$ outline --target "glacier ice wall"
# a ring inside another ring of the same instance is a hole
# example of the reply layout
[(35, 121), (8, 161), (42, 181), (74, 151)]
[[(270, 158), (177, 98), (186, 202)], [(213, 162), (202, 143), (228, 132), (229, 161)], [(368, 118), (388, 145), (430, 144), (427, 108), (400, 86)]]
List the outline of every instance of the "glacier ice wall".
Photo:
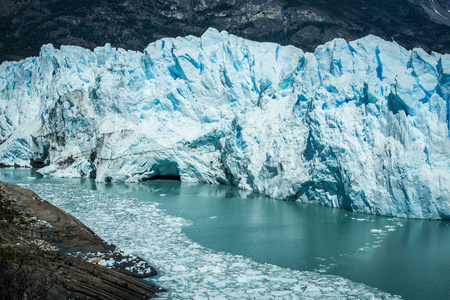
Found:
[(98, 181), (140, 181), (162, 176), (179, 176), (182, 181), (229, 184), (263, 193), (275, 198), (294, 200), (380, 215), (422, 218), (450, 218), (450, 149), (449, 126), (450, 55), (428, 54), (420, 48), (408, 51), (396, 44), (371, 35), (352, 42), (337, 39), (317, 48), (314, 53), (306, 53), (292, 46), (283, 47), (276, 44), (253, 42), (209, 28), (201, 38), (191, 36), (173, 39), (163, 39), (149, 45), (143, 53), (112, 48), (108, 44), (92, 51), (78, 47), (64, 46), (59, 50), (50, 45), (43, 46), (40, 55), (17, 62), (4, 62), (0, 67), (0, 164), (25, 166), (44, 164), (41, 174), (59, 177), (92, 176)]

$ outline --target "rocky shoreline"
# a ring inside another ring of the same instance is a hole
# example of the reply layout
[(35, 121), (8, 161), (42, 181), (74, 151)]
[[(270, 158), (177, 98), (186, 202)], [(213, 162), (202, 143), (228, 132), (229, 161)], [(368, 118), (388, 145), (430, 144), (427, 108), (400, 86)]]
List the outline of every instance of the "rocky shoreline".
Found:
[(76, 218), (40, 198), (33, 192), (22, 188), (16, 185), (0, 182), (0, 284), (2, 288), (0, 298), (10, 298), (21, 293), (28, 298), (37, 297), (45, 299), (133, 299), (154, 298), (162, 289), (146, 281), (137, 279), (157, 275), (156, 270), (141, 258), (123, 253), (113, 245), (104, 241)]

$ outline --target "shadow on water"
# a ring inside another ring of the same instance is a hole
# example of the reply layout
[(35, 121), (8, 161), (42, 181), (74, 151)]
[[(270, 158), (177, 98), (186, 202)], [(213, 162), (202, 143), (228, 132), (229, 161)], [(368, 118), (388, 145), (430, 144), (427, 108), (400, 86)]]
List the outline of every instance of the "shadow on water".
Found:
[(184, 232), (193, 240), (208, 248), (247, 256), (258, 262), (265, 262), (292, 269), (317, 271), (327, 274), (339, 275), (409, 299), (450, 299), (450, 292), (447, 287), (450, 277), (450, 221), (413, 220), (389, 218), (352, 213), (347, 211), (292, 202), (278, 201), (229, 186), (185, 183), (173, 180), (154, 180), (137, 183), (97, 183), (89, 179), (55, 179), (39, 178), (33, 170), (15, 169), (1, 169), (0, 180), (15, 183), (19, 182), (36, 183), (69, 183), (80, 184), (85, 188), (108, 193), (124, 194), (133, 197), (161, 203), (161, 207), (170, 214), (180, 216), (191, 221), (193, 225), (184, 228)]

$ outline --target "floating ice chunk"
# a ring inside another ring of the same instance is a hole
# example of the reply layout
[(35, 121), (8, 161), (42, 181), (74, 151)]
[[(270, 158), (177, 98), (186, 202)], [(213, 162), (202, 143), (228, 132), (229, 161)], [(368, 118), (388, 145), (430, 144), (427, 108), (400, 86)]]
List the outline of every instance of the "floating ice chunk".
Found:
[(206, 266), (203, 266), (198, 269), (201, 273), (205, 273), (209, 271), (207, 270), (210, 269)]
[(202, 256), (202, 260), (210, 262), (219, 262), (224, 260), (218, 255), (212, 254), (211, 254), (207, 254)]
[(305, 296), (314, 297), (321, 295), (321, 289), (318, 287), (314, 285), (308, 285), (304, 293)]
[[(312, 272), (304, 272), (283, 268), (268, 264), (260, 264), (242, 256), (209, 250), (188, 239), (181, 229), (189, 224), (187, 220), (166, 214), (155, 202), (130, 198), (126, 195), (116, 195), (87, 190), (80, 186), (68, 184), (34, 184), (25, 186), (34, 190), (43, 198), (74, 215), (97, 233), (100, 237), (113, 243), (126, 252), (137, 253), (142, 257), (151, 261), (160, 272), (161, 276), (152, 280), (169, 291), (157, 295), (164, 299), (173, 299), (203, 297), (216, 299), (271, 298), (278, 298), (282, 296), (289, 299), (301, 299), (326, 297), (339, 298), (347, 298), (349, 292), (357, 291), (361, 295), (371, 293), (381, 299), (398, 299), (398, 298), (363, 285), (336, 276), (324, 275)], [(116, 210), (123, 210), (123, 214), (110, 214)]]
[(247, 263), (241, 262), (236, 262), (232, 264), (231, 267), (232, 268), (249, 268), (249, 265), (245, 264)]
[(172, 269), (172, 271), (177, 272), (184, 272), (186, 271), (186, 267), (182, 265), (175, 265)]
[(395, 231), (396, 230), (396, 226), (391, 225), (388, 225), (384, 227), (387, 228), (388, 231)]

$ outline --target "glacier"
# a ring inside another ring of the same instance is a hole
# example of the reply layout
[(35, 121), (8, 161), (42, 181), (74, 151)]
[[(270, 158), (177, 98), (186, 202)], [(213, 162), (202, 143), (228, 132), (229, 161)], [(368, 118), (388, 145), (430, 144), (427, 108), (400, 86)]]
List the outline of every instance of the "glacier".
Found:
[(58, 50), (50, 44), (42, 47), (39, 57), (31, 57), (18, 62), (3, 62), (0, 66), (0, 164), (6, 166), (46, 166), (39, 170), (44, 176), (65, 177), (91, 177), (100, 182), (138, 181), (169, 176), (188, 182), (229, 184), (276, 198), (342, 208), (352, 211), (390, 216), (432, 219), (450, 219), (450, 138), (449, 134), (450, 54), (428, 53), (421, 49), (406, 50), (394, 42), (388, 42), (372, 35), (350, 42), (339, 38), (318, 47), (313, 54), (294, 47), (251, 41), (209, 28), (201, 37), (165, 38), (150, 44), (142, 53), (113, 48), (108, 44), (93, 51), (75, 46), (63, 46)]

